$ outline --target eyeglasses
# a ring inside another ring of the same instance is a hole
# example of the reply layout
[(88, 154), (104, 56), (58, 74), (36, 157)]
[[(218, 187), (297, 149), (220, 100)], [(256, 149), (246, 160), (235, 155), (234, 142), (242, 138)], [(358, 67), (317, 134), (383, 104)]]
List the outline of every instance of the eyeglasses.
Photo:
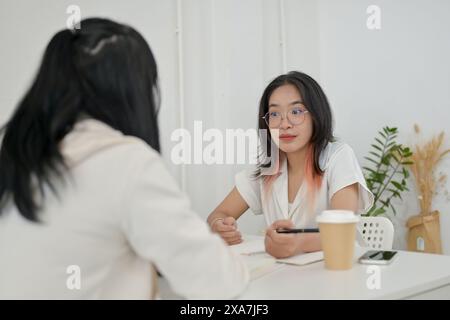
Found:
[(269, 128), (279, 128), (283, 119), (286, 117), (291, 125), (295, 126), (300, 125), (304, 122), (306, 115), (309, 111), (303, 109), (296, 107), (288, 111), (285, 117), (281, 112), (275, 111), (268, 111), (264, 117), (262, 117), (265, 121)]

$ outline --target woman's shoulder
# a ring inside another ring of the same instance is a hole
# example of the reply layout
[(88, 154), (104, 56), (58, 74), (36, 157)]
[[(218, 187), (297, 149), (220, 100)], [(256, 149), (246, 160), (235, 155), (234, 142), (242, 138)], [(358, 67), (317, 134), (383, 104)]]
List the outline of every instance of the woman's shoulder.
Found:
[[(99, 121), (92, 119), (86, 119), (76, 124), (74, 128), (63, 140), (60, 145), (61, 152), (70, 166), (75, 166), (83, 163), (91, 159), (93, 155), (106, 154), (110, 155), (117, 161), (122, 158), (129, 159), (140, 159), (144, 161), (152, 160), (156, 160), (160, 158), (159, 154), (146, 143), (142, 140), (136, 137), (125, 135), (118, 131)], [(119, 156), (124, 154), (124, 158)]]
[(344, 142), (339, 140), (329, 142), (321, 153), (319, 162), (322, 169), (322, 170), (326, 170), (340, 154), (344, 154), (353, 153), (353, 148), (352, 150), (351, 146)]

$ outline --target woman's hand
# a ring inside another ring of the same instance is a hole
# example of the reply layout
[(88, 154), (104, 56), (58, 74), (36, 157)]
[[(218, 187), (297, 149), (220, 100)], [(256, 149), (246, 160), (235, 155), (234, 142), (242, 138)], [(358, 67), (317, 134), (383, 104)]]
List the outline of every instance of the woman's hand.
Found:
[(225, 218), (221, 218), (217, 219), (212, 222), (211, 227), (212, 231), (217, 233), (230, 245), (238, 244), (242, 242), (242, 238), (241, 234), (238, 230), (236, 220), (232, 217), (227, 217)]
[(301, 237), (297, 234), (285, 234), (277, 233), (276, 229), (283, 228), (294, 228), (294, 225), (291, 220), (277, 220), (266, 230), (265, 241), (265, 248), (266, 252), (276, 258), (286, 258), (300, 253), (301, 249)]

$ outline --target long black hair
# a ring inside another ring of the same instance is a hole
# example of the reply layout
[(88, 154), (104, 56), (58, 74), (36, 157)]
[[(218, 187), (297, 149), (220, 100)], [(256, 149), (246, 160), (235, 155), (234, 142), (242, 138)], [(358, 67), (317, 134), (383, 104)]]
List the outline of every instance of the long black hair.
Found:
[(157, 117), (159, 100), (158, 77), (156, 62), (150, 48), (142, 36), (131, 27), (105, 19), (92, 18), (81, 21), (81, 28), (72, 30), (67, 29), (57, 32), (48, 44), (36, 77), (10, 119), (2, 129), (3, 136), (0, 154), (0, 215), (6, 205), (7, 200), (12, 199), (22, 216), (31, 221), (38, 221), (37, 216), (39, 205), (36, 200), (36, 190), (43, 196), (43, 186), (48, 185), (55, 192), (53, 177), (61, 177), (67, 167), (58, 147), (59, 143), (66, 134), (71, 131), (76, 121), (83, 115), (99, 120), (126, 135), (131, 135), (142, 139), (158, 152), (160, 151)]
[(304, 105), (312, 117), (313, 123), (313, 132), (310, 140), (310, 144), (313, 149), (313, 167), (315, 175), (320, 176), (324, 173), (320, 166), (319, 161), (320, 155), (328, 143), (335, 140), (333, 133), (333, 119), (331, 109), (327, 97), (318, 83), (311, 77), (304, 73), (296, 71), (293, 71), (279, 76), (270, 82), (264, 91), (260, 101), (258, 122), (259, 132), (266, 132), (267, 134), (259, 135), (262, 148), (260, 156), (259, 167), (255, 175), (257, 178), (261, 173), (261, 168), (265, 168), (272, 165), (271, 161), (267, 162), (265, 159), (275, 158), (269, 154), (272, 140), (269, 128), (267, 124), (263, 118), (269, 110), (269, 101), (272, 94), (277, 88), (288, 84), (292, 85), (298, 90), (302, 97)]

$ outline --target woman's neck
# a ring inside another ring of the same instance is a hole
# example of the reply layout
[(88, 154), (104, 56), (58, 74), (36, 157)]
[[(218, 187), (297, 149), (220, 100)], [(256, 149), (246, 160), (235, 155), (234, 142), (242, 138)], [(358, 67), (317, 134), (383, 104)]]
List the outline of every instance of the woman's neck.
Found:
[(289, 171), (294, 173), (305, 170), (304, 169), (308, 149), (308, 145), (294, 152), (286, 153), (287, 162)]

